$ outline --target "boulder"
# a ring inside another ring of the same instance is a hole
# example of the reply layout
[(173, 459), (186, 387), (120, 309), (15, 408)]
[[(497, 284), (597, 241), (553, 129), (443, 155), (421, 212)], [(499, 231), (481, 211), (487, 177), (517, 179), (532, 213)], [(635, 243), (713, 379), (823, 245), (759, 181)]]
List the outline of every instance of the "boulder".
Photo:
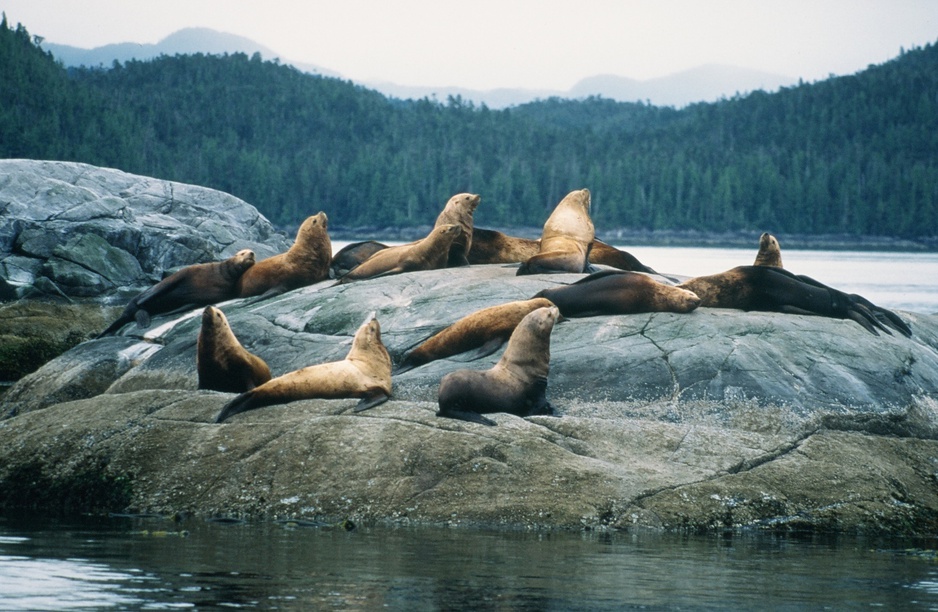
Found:
[(259, 260), (287, 250), (292, 240), (277, 232), (254, 207), (230, 195), (207, 188), (129, 174), (122, 171), (69, 162), (21, 160), (0, 160), (0, 299), (48, 295), (85, 298), (107, 298), (121, 302), (158, 281), (166, 271), (183, 266), (227, 258), (243, 248), (253, 249)]
[[(491, 427), (435, 417), (439, 378), (457, 368), (491, 368), (502, 351), (477, 361), (439, 360), (394, 377), (392, 400), (364, 413), (351, 412), (357, 400), (305, 400), (246, 412), (218, 425), (212, 420), (233, 394), (197, 390), (195, 355), (200, 310), (155, 318), (149, 331), (126, 326), (121, 336), (83, 343), (18, 382), (0, 403), (0, 506), (36, 498), (36, 490), (61, 492), (63, 498), (89, 478), (113, 486), (104, 511), (175, 513), (255, 519), (302, 518), (420, 524), (499, 525), (536, 528), (662, 528), (708, 530), (752, 526), (876, 533), (935, 533), (938, 518), (938, 317), (902, 312), (914, 335), (873, 335), (852, 321), (818, 317), (702, 308), (688, 314), (658, 313), (569, 319), (552, 332), (548, 395), (558, 416), (521, 418), (505, 414), (490, 415), (499, 425)], [(574, 281), (579, 275), (515, 276), (516, 266), (492, 265), (405, 274), (339, 285), (329, 281), (264, 300), (234, 300), (220, 305), (243, 346), (266, 360), (275, 376), (304, 366), (344, 358), (356, 328), (373, 311), (381, 323), (383, 340), (396, 363), (409, 348), (467, 313), (502, 302), (527, 298), (545, 287)]]

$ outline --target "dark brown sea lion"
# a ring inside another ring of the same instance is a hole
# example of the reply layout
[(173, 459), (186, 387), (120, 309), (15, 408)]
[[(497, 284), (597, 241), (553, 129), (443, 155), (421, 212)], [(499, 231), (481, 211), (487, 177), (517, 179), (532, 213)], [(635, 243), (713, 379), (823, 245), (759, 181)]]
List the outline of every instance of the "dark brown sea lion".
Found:
[(450, 247), (455, 239), (461, 232), (461, 227), (452, 223), (434, 228), (424, 239), (414, 243), (386, 248), (378, 251), (350, 272), (341, 278), (340, 283), (414, 271), (439, 269), (445, 267), (448, 260)]
[(309, 366), (280, 376), (238, 396), (226, 404), (214, 421), (219, 423), (237, 414), (253, 409), (305, 399), (321, 398), (326, 399), (361, 398), (354, 411), (358, 412), (378, 405), (389, 399), (391, 392), (391, 359), (381, 340), (379, 323), (372, 314), (355, 333), (351, 349), (344, 360)]
[(197, 307), (213, 304), (237, 297), (237, 283), (245, 271), (255, 265), (255, 256), (253, 251), (244, 249), (224, 261), (191, 265), (177, 271), (131, 299), (120, 316), (105, 330), (98, 337), (110, 335), (132, 320), (136, 320), (140, 327), (149, 327), (151, 316), (173, 312), (186, 307)]
[(642, 272), (650, 274), (658, 274), (653, 269), (641, 263), (636, 257), (625, 251), (619, 249), (597, 239), (593, 239), (589, 254), (589, 262), (609, 266), (621, 270), (627, 271)]
[(467, 360), (477, 359), (493, 353), (507, 341), (518, 324), (526, 315), (538, 308), (549, 307), (553, 305), (547, 298), (533, 298), (529, 300), (509, 302), (476, 311), (458, 320), (422, 343), (407, 354), (393, 374), (400, 374), (435, 360), (442, 359), (469, 351), (473, 351)]
[(264, 360), (244, 349), (234, 334), (224, 313), (214, 306), (208, 306), (203, 310), (201, 329), (198, 337), (196, 358), (198, 378), (198, 388), (227, 392), (242, 393), (271, 380), (271, 371)]
[(534, 296), (546, 298), (556, 305), (564, 317), (575, 317), (652, 312), (667, 312), (686, 313), (696, 309), (701, 299), (692, 291), (661, 283), (642, 273), (613, 270), (606, 270), (592, 274), (573, 283), (540, 291)]
[(590, 193), (588, 189), (581, 189), (570, 193), (557, 205), (543, 227), (538, 254), (525, 261), (519, 268), (517, 274), (521, 275), (566, 272), (585, 272), (589, 264), (588, 256), (594, 237), (594, 227), (589, 215), (590, 207)]
[(328, 219), (324, 211), (307, 218), (300, 227), (293, 245), (285, 252), (260, 261), (238, 280), (238, 297), (262, 296), (266, 298), (328, 279), (332, 254), (332, 247), (328, 232)]
[(775, 237), (768, 233), (763, 233), (760, 237), (760, 244), (759, 249), (753, 265), (771, 266), (781, 268), (783, 267), (779, 243)]
[(536, 255), (540, 247), (540, 240), (514, 237), (495, 230), (480, 228), (474, 228), (472, 248), (468, 255), (469, 264), (494, 264), (517, 263), (525, 261)]
[(911, 328), (893, 312), (875, 305), (859, 295), (845, 293), (825, 285), (807, 276), (793, 274), (782, 268), (761, 265), (756, 266), (740, 266), (718, 274), (691, 278), (677, 286), (697, 293), (701, 300), (700, 306), (714, 308), (732, 308), (750, 311), (770, 311), (794, 314), (809, 314), (842, 319), (852, 319), (872, 333), (878, 335), (878, 329), (891, 334), (890, 328), (911, 337)]
[(445, 375), (441, 380), (438, 397), (439, 409), (437, 416), (459, 419), (491, 426), (497, 423), (481, 415), (486, 413), (505, 412), (523, 417), (535, 415), (552, 415), (553, 410), (546, 397), (546, 392), (550, 358), (550, 337), (552, 329), (560, 314), (555, 306), (538, 308), (526, 315), (512, 333), (502, 358), (493, 368), (484, 371), (468, 370), (458, 370)]
[(436, 220), (434, 227), (438, 227), (451, 224), (458, 225), (462, 231), (453, 241), (448, 255), (447, 267), (454, 267), (470, 265), (467, 256), (471, 251), (473, 236), (473, 214), (481, 199), (478, 194), (461, 193), (451, 197)]
[(332, 274), (334, 278), (339, 278), (345, 275), (377, 252), (390, 247), (387, 245), (373, 240), (365, 241), (348, 244), (333, 255), (331, 264)]

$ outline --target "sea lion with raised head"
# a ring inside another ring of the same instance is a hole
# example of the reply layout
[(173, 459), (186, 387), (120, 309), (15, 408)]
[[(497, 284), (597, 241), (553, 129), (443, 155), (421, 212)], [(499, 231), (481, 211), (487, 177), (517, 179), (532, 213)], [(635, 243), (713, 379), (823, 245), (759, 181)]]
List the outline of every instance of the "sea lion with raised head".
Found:
[(252, 389), (270, 380), (271, 374), (269, 367), (263, 359), (249, 352), (240, 344), (223, 312), (214, 306), (207, 306), (203, 311), (201, 328), (198, 336), (196, 361), (198, 377), (198, 388), (226, 392), (241, 393)]
[(453, 224), (446, 224), (435, 228), (423, 239), (414, 243), (386, 248), (377, 252), (340, 279), (341, 283), (372, 278), (382, 276), (424, 270), (432, 270), (446, 267), (452, 242), (462, 233), (460, 226)]
[(581, 273), (587, 270), (589, 265), (589, 251), (594, 239), (594, 227), (589, 214), (590, 208), (590, 193), (587, 188), (568, 193), (555, 208), (543, 227), (538, 254), (526, 260), (518, 269), (517, 275), (570, 272)]
[(359, 328), (354, 337), (351, 348), (344, 360), (309, 366), (272, 379), (254, 389), (239, 395), (225, 405), (215, 419), (217, 424), (235, 415), (253, 409), (305, 399), (328, 399), (361, 398), (354, 411), (359, 412), (378, 405), (388, 400), (391, 393), (391, 359), (381, 340), (379, 323), (373, 314)]
[(460, 193), (451, 197), (437, 218), (434, 227), (451, 224), (458, 225), (461, 230), (460, 234), (454, 239), (451, 245), (446, 266), (451, 267), (465, 266), (470, 264), (467, 257), (471, 250), (473, 235), (473, 214), (481, 199), (480, 195), (467, 193)]
[(527, 300), (510, 302), (482, 309), (463, 317), (434, 335), (406, 354), (400, 365), (392, 373), (401, 374), (432, 361), (472, 351), (465, 360), (474, 360), (488, 355), (499, 349), (509, 338), (520, 321), (529, 313), (538, 308), (549, 307), (553, 305), (547, 298), (534, 298)]
[(141, 328), (149, 327), (151, 316), (173, 312), (186, 307), (197, 307), (213, 304), (237, 297), (237, 284), (243, 273), (255, 265), (255, 255), (253, 251), (245, 249), (222, 261), (190, 265), (175, 272), (131, 299), (120, 316), (109, 327), (99, 334), (99, 338), (113, 333), (134, 319)]
[(285, 252), (260, 261), (238, 280), (238, 297), (260, 296), (266, 298), (328, 279), (332, 254), (331, 241), (328, 232), (328, 217), (323, 211), (309, 217), (301, 224), (292, 246)]
[(774, 236), (766, 232), (760, 236), (760, 243), (758, 252), (753, 265), (762, 266), (769, 266), (783, 268), (779, 242)]
[(495, 366), (488, 370), (480, 371), (464, 369), (451, 372), (441, 379), (438, 396), (439, 409), (437, 416), (459, 419), (491, 426), (497, 423), (481, 415), (487, 413), (504, 412), (523, 417), (535, 415), (553, 415), (553, 410), (546, 397), (546, 392), (550, 358), (550, 334), (560, 314), (555, 306), (537, 308), (525, 316), (512, 333), (502, 358)]
[(662, 283), (642, 273), (614, 270), (604, 270), (590, 275), (570, 284), (542, 290), (534, 296), (548, 299), (557, 306), (564, 317), (577, 317), (654, 312), (666, 312), (685, 313), (693, 311), (700, 303), (700, 298), (692, 291)]
[(806, 314), (853, 320), (873, 334), (878, 335), (878, 330), (891, 334), (891, 329), (897, 331), (906, 336), (911, 336), (911, 329), (899, 316), (887, 309), (876, 306), (861, 296), (854, 294), (848, 294), (827, 286), (807, 276), (796, 275), (782, 268), (763, 265), (740, 266), (718, 274), (692, 278), (676, 286), (693, 292), (701, 298), (700, 306), (714, 308), (731, 308), (749, 311), (768, 311), (795, 314)]

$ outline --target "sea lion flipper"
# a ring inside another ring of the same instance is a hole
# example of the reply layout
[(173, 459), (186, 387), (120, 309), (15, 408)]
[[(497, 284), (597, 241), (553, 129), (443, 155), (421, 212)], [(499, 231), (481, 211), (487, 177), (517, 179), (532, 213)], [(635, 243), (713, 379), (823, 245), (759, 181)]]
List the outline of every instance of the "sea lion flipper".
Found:
[(477, 412), (461, 410), (449, 408), (445, 410), (441, 408), (436, 414), (436, 416), (456, 419), (488, 426), (497, 426), (496, 422), (488, 418)]
[(505, 344), (506, 340), (504, 337), (493, 337), (485, 342), (482, 346), (465, 352), (457, 356), (454, 360), (463, 362), (474, 361), (490, 355), (495, 352)]
[(389, 399), (389, 395), (382, 392), (368, 397), (363, 397), (355, 407), (354, 412), (361, 412), (377, 406), (385, 402)]
[(145, 310), (141, 308), (137, 310), (134, 314), (134, 318), (138, 326), (142, 328), (149, 328), (151, 324), (151, 318), (149, 313)]

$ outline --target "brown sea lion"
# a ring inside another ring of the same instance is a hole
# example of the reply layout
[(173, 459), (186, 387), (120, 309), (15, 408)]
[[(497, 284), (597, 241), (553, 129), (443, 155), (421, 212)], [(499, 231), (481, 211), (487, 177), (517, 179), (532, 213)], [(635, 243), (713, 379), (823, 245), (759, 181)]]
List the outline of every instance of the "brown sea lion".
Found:
[(636, 257), (625, 251), (619, 249), (597, 239), (594, 239), (589, 252), (589, 263), (605, 265), (618, 269), (626, 271), (642, 272), (650, 274), (658, 274), (653, 269), (641, 263)]
[(201, 328), (198, 336), (196, 361), (198, 377), (198, 388), (227, 392), (242, 393), (271, 380), (271, 371), (264, 360), (244, 349), (234, 334), (224, 313), (214, 306), (207, 306), (203, 311)]
[(197, 307), (213, 304), (237, 297), (237, 282), (244, 272), (255, 265), (255, 255), (253, 251), (245, 249), (238, 252), (232, 257), (219, 262), (196, 264), (180, 269), (131, 299), (118, 319), (100, 334), (99, 338), (113, 333), (134, 319), (141, 328), (149, 327), (151, 316), (173, 312), (186, 307)]
[(391, 359), (381, 340), (380, 325), (373, 314), (359, 327), (354, 337), (351, 348), (344, 360), (309, 366), (280, 376), (238, 396), (226, 404), (214, 421), (220, 423), (234, 415), (257, 408), (299, 400), (319, 398), (326, 399), (361, 398), (354, 411), (358, 412), (378, 405), (389, 399), (391, 392)]
[(589, 263), (588, 255), (594, 238), (594, 227), (589, 215), (590, 205), (590, 193), (588, 189), (581, 189), (570, 193), (558, 204), (544, 225), (538, 254), (525, 261), (519, 268), (517, 274), (521, 275), (566, 272), (585, 272)]
[(474, 360), (493, 353), (507, 341), (518, 324), (527, 314), (538, 308), (549, 307), (553, 305), (547, 298), (533, 298), (528, 300), (510, 302), (482, 309), (463, 317), (417, 346), (405, 356), (400, 365), (393, 373), (400, 374), (435, 360), (442, 359), (469, 351), (473, 351), (467, 360)]
[(538, 254), (540, 246), (540, 240), (514, 237), (495, 230), (480, 228), (474, 228), (472, 249), (468, 252), (468, 260), (470, 264), (493, 264), (516, 263), (525, 261)]
[(328, 279), (332, 254), (332, 247), (328, 232), (328, 217), (323, 211), (304, 220), (300, 227), (293, 245), (285, 252), (260, 261), (238, 280), (238, 297), (262, 296), (266, 298)]
[(365, 241), (348, 244), (333, 255), (330, 266), (333, 278), (340, 278), (362, 263), (377, 252), (387, 248), (389, 246), (373, 240)]
[(760, 244), (758, 252), (753, 265), (771, 266), (781, 268), (783, 267), (779, 243), (774, 236), (766, 232), (760, 236)]
[(555, 306), (537, 308), (525, 316), (512, 333), (502, 358), (492, 369), (481, 371), (464, 369), (452, 372), (442, 377), (438, 397), (439, 409), (437, 416), (459, 419), (486, 425), (497, 425), (494, 421), (482, 416), (483, 413), (505, 412), (523, 417), (535, 415), (550, 415), (554, 413), (546, 397), (546, 392), (550, 358), (550, 335), (555, 323), (561, 315)]
[(478, 194), (462, 193), (451, 197), (436, 220), (434, 227), (452, 224), (457, 225), (461, 228), (461, 233), (454, 239), (449, 252), (447, 267), (454, 267), (470, 265), (467, 256), (471, 251), (473, 236), (473, 214), (481, 199)]
[(700, 303), (700, 298), (691, 291), (659, 282), (642, 273), (614, 270), (605, 270), (585, 277), (571, 284), (543, 290), (533, 296), (546, 298), (556, 305), (564, 317), (580, 317), (600, 315), (629, 314), (652, 312), (667, 312), (686, 313), (694, 310)]
[(732, 308), (750, 311), (770, 311), (794, 314), (809, 314), (842, 319), (852, 319), (872, 333), (878, 335), (878, 329), (891, 334), (890, 328), (911, 337), (911, 328), (893, 312), (875, 305), (859, 295), (847, 294), (827, 286), (807, 276), (793, 274), (781, 267), (761, 266), (740, 266), (718, 274), (691, 278), (677, 286), (695, 292), (701, 298), (701, 307), (720, 308)]
[(378, 251), (350, 272), (341, 278), (340, 283), (414, 271), (439, 269), (445, 267), (448, 260), (450, 245), (461, 232), (460, 226), (453, 224), (447, 224), (435, 228), (423, 239), (414, 243), (386, 248)]

